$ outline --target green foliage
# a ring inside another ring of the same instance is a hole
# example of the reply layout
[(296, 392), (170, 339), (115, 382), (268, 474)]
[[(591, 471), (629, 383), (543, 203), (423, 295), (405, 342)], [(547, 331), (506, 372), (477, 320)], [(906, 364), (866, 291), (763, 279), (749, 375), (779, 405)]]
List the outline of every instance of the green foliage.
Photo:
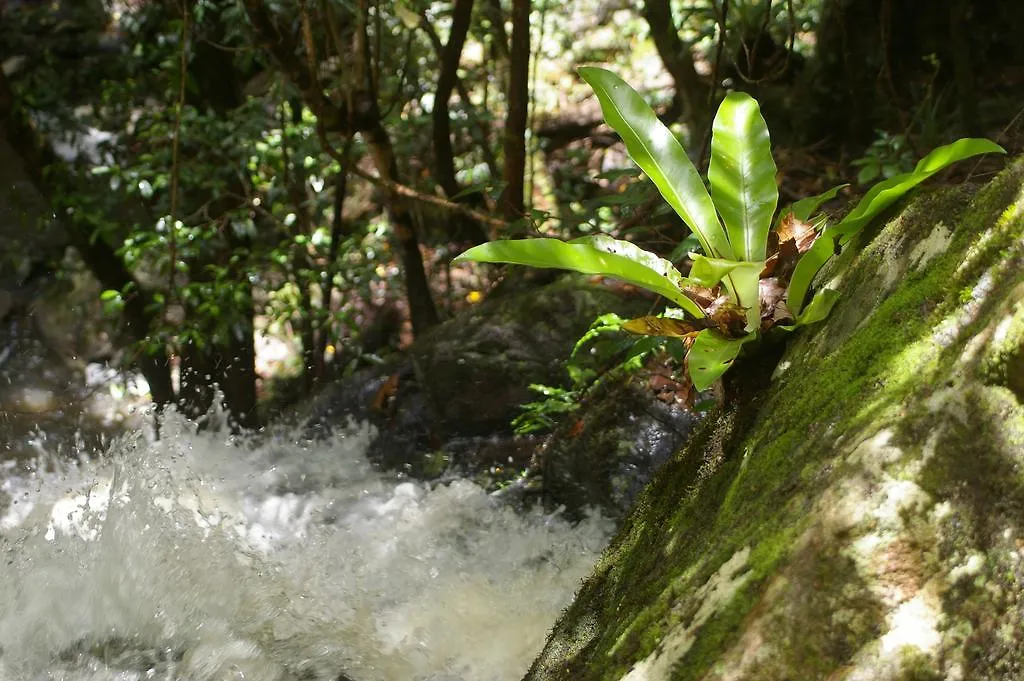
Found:
[(634, 333), (682, 338), (688, 342), (687, 370), (696, 390), (706, 389), (729, 368), (744, 346), (775, 326), (787, 331), (826, 318), (839, 294), (824, 288), (805, 306), (806, 293), (821, 266), (878, 214), (919, 183), (954, 162), (977, 154), (1004, 151), (988, 140), (964, 139), (932, 151), (911, 172), (897, 175), (873, 187), (844, 219), (832, 227), (811, 218), (824, 202), (834, 197), (842, 186), (798, 202), (776, 218), (778, 192), (768, 130), (755, 99), (736, 91), (726, 96), (714, 120), (709, 173), (710, 193), (677, 139), (635, 90), (610, 71), (586, 66), (579, 73), (594, 89), (607, 122), (622, 138), (629, 153), (695, 235), (704, 253), (691, 252), (690, 276), (683, 276), (671, 263), (627, 242), (604, 237), (582, 239), (566, 243), (551, 239), (498, 241), (471, 248), (455, 261), (502, 262), (569, 269), (618, 277), (668, 298), (695, 318), (694, 323), (649, 316), (621, 325)]
[(910, 171), (914, 165), (913, 154), (905, 135), (893, 134), (879, 130), (876, 138), (862, 157), (852, 162), (854, 166), (860, 167), (857, 177), (858, 184), (866, 184), (878, 178), (888, 179), (898, 174)]

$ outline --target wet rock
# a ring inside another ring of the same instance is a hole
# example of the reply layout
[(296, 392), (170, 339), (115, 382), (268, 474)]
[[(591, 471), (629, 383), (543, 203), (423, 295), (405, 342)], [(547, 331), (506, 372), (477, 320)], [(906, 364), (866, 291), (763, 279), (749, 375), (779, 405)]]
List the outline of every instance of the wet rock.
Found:
[(640, 492), (661, 465), (685, 444), (698, 420), (697, 416), (683, 405), (675, 402), (667, 403), (657, 399), (648, 386), (646, 371), (609, 381), (589, 396), (576, 412), (552, 434), (538, 454), (539, 484), (545, 505), (550, 508), (563, 507), (570, 517), (578, 517), (589, 507), (598, 506), (608, 516), (618, 518), (626, 514)]

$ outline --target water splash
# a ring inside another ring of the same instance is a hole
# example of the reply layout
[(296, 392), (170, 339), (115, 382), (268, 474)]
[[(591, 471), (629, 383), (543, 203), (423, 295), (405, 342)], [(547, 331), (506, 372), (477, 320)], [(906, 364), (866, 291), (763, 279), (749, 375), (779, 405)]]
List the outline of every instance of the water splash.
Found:
[(608, 535), (608, 524), (596, 517), (574, 527), (553, 516), (516, 513), (465, 480), (432, 489), (376, 473), (362, 456), (373, 434), (359, 425), (323, 444), (280, 437), (243, 448), (222, 435), (194, 433), (188, 424), (172, 420), (162, 441), (151, 443), (138, 436), (120, 441), (98, 460), (9, 465), (0, 471), (0, 681), (61, 678), (76, 681), (167, 679), (256, 681), (337, 679), (342, 674), (355, 681), (442, 680), (502, 681), (521, 678), (554, 620), (594, 562)]

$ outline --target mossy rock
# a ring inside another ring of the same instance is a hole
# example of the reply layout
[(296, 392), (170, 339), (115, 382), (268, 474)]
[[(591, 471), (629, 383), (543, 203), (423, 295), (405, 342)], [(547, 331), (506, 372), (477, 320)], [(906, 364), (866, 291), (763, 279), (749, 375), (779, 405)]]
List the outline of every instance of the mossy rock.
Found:
[(536, 398), (529, 388), (531, 384), (563, 385), (566, 380), (564, 362), (576, 342), (598, 315), (608, 312), (618, 312), (624, 315), (640, 314), (650, 307), (651, 299), (585, 277), (570, 275), (544, 287), (489, 299), (431, 331), (416, 342), (410, 351), (417, 380), (433, 408), (439, 429), (445, 433), (467, 436), (508, 432), (510, 421), (519, 414), (521, 405)]
[(687, 442), (699, 420), (697, 415), (672, 396), (666, 402), (658, 399), (648, 383), (652, 373), (645, 369), (634, 373), (616, 372), (606, 376), (585, 398), (577, 411), (568, 416), (546, 440), (536, 457), (542, 500), (548, 509), (560, 508), (567, 517), (578, 520), (593, 508), (599, 508), (605, 516), (616, 519), (624, 518), (657, 469)]
[(771, 346), (730, 371), (725, 405), (703, 421), (693, 439), (661, 469), (555, 629), (527, 677), (530, 681), (846, 680), (979, 679), (1007, 681), (1024, 678), (1024, 383), (1021, 358), (1024, 353), (1024, 159), (1020, 159), (987, 185), (938, 190), (918, 196), (819, 278), (838, 287), (843, 295), (828, 321), (797, 333), (781, 356)]

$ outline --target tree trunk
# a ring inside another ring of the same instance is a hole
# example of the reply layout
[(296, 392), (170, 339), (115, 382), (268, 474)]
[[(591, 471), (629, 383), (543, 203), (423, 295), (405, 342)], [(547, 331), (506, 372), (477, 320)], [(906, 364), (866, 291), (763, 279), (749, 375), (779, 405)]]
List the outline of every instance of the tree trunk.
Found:
[(253, 315), (253, 304), (251, 287), (246, 284), (241, 284), (244, 299), (238, 303), (239, 309), (248, 311), (248, 314), (240, 315), (232, 329), (230, 338), (226, 345), (219, 349), (218, 364), (218, 374), (221, 378), (221, 388), (230, 412), (232, 426), (251, 430), (261, 426), (257, 409), (254, 332)]
[(501, 198), (501, 209), (506, 219), (512, 221), (521, 218), (525, 212), (524, 203), (526, 152), (525, 136), (528, 119), (530, 43), (530, 0), (513, 0), (512, 7), (513, 30), (510, 57), (510, 74), (507, 101), (508, 108), (504, 133), (504, 188)]
[(433, 143), (435, 155), (435, 163), (438, 183), (450, 198), (459, 193), (460, 189), (455, 177), (454, 156), (451, 140), (451, 129), (449, 117), (449, 101), (457, 79), (457, 72), (464, 44), (470, 24), (474, 0), (455, 0), (449, 38), (440, 55), (441, 62), (432, 113), (433, 127)]
[[(253, 317), (255, 313), (245, 262), (229, 264), (230, 254), (249, 249), (248, 240), (234, 236), (228, 229), (226, 242), (209, 255), (209, 260), (230, 268), (230, 285), (236, 287), (241, 295), (231, 297), (233, 309), (223, 311), (230, 321), (229, 337), (198, 352), (193, 348), (188, 355), (204, 355), (201, 363), (208, 369), (202, 376), (192, 376), (193, 381), (204, 377), (219, 384), (233, 427), (257, 428), (255, 358)], [(235, 67), (232, 53), (217, 46), (228, 42), (226, 25), (219, 11), (205, 12), (201, 29), (208, 39), (195, 41), (188, 75), (195, 80), (196, 88), (187, 91), (187, 101), (200, 109), (209, 109), (222, 118), (226, 118), (244, 103), (243, 79)], [(239, 207), (239, 198), (214, 198), (207, 188), (201, 187), (190, 195), (182, 213), (193, 214), (199, 206), (207, 206), (211, 217), (225, 215)], [(226, 177), (230, 195), (241, 198), (250, 194), (240, 173), (232, 173)], [(211, 391), (194, 386), (185, 397), (195, 396), (199, 401), (191, 406), (194, 411), (208, 405), (207, 394)], [(200, 327), (217, 320), (199, 320)], [(204, 267), (193, 267), (193, 271), (201, 273)]]
[[(441, 69), (436, 89), (432, 114), (435, 167), (438, 182), (448, 197), (454, 199), (462, 191), (455, 177), (454, 154), (451, 139), (449, 100), (458, 80), (458, 69), (464, 44), (470, 25), (474, 0), (455, 0), (452, 22), (448, 41), (439, 54), (441, 61)], [(488, 239), (487, 233), (479, 223), (463, 215), (455, 215), (450, 217), (453, 227), (450, 234), (457, 239), (481, 244)]]
[(701, 144), (709, 124), (709, 114), (708, 103), (709, 87), (696, 71), (690, 45), (681, 39), (673, 17), (669, 0), (645, 0), (643, 14), (648, 23), (655, 46), (664, 66), (671, 76), (675, 87), (675, 107), (680, 113), (689, 130), (690, 139), (697, 145)]
[[(386, 181), (400, 182), (398, 170), (389, 136), (382, 124), (379, 106), (374, 96), (367, 90), (351, 91), (337, 104), (325, 96), (314, 73), (303, 62), (294, 37), (277, 25), (270, 10), (263, 0), (242, 0), (254, 29), (286, 77), (299, 87), (304, 99), (323, 124), (323, 132), (330, 130), (350, 134), (360, 132), (371, 150), (379, 176)], [(438, 322), (438, 315), (432, 299), (419, 245), (417, 230), (413, 215), (404, 204), (404, 200), (394, 192), (389, 192), (388, 212), (395, 234), (395, 243), (403, 265), (409, 309), (414, 332), (420, 334)], [(366, 60), (361, 52), (354, 58)]]
[[(439, 319), (430, 289), (419, 247), (418, 231), (414, 216), (400, 196), (391, 191), (388, 212), (405, 275), (406, 292), (414, 334), (420, 335), (438, 323)], [(373, 128), (362, 132), (364, 140), (370, 148), (377, 168), (382, 178), (395, 182), (400, 182), (397, 164), (389, 136), (383, 126), (379, 124)]]

